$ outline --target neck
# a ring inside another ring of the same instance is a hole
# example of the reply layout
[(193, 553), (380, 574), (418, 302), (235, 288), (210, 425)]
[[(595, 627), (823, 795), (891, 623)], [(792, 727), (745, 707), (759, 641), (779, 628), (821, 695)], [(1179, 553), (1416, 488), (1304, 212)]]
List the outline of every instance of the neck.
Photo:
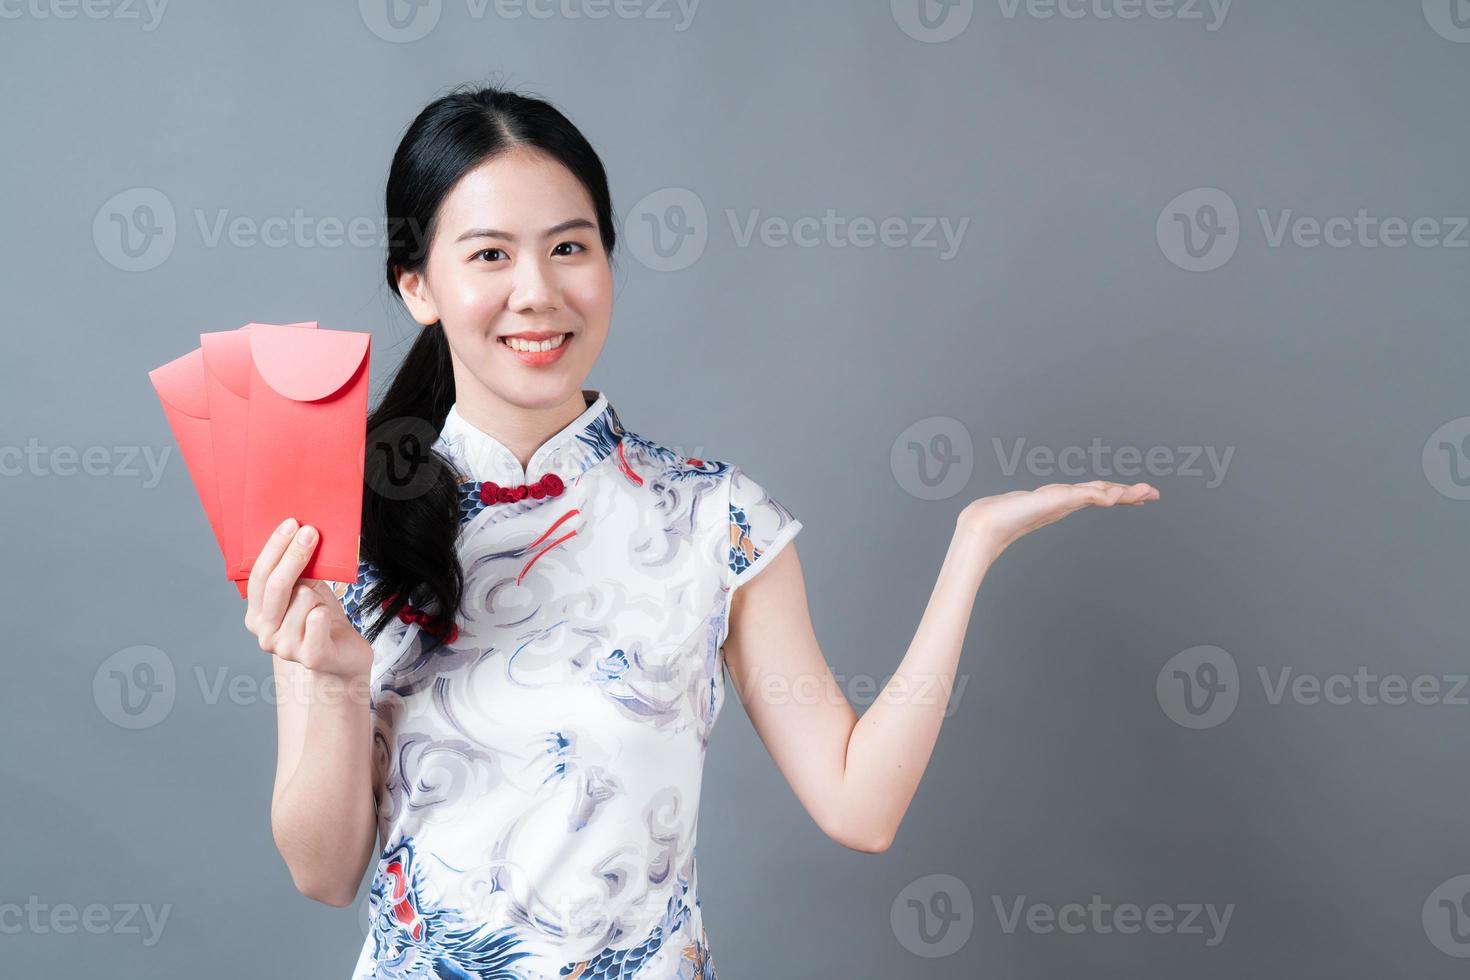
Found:
[(543, 407), (528, 407), (509, 402), (480, 385), (473, 385), (470, 391), (461, 386), (456, 396), (457, 411), (471, 425), (495, 438), (514, 454), (523, 469), (527, 467), (536, 450), (587, 410), (589, 403), (579, 386), (566, 401)]

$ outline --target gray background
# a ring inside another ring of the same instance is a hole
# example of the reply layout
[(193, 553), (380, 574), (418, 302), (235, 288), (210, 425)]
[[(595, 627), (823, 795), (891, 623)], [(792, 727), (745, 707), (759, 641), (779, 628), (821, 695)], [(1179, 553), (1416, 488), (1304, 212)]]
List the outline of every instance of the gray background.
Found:
[[(450, 0), (420, 9), (433, 28), (413, 42), (382, 28), (383, 4), (171, 4), (154, 24), (146, 8), (75, 10), (38, 0), (0, 21), (7, 328), (0, 451), (34, 445), (39, 461), (1, 477), (6, 635), (0, 906), (44, 905), (40, 927), (0, 911), (0, 970), (5, 976), (347, 976), (363, 936), (359, 909), (337, 910), (298, 896), (269, 836), (275, 707), (256, 689), (271, 667), (247, 633), (181, 461), (170, 457), (157, 486), (125, 453), (173, 445), (145, 372), (195, 346), (199, 331), (301, 319), (373, 332), (375, 389), (401, 354), (413, 329), (383, 285), (379, 244), (208, 242), (198, 217), (378, 219), (391, 150), (414, 113), (453, 83), (488, 79), (549, 97), (582, 128), (607, 164), (622, 229), (613, 332), (593, 376), (632, 430), (688, 452), (738, 462), (805, 522), (798, 540), (822, 651), (861, 711), (911, 641), (961, 506), (988, 493), (1112, 475), (1005, 468), (994, 445), (1200, 447), (1233, 452), (1223, 483), (1181, 470), (1149, 475), (1163, 499), (1142, 509), (1082, 513), (1016, 544), (983, 582), (959, 670), (963, 688), (892, 849), (875, 857), (841, 849), (814, 827), (776, 770), (732, 695), (710, 748), (700, 823), (701, 898), (720, 977), (1461, 977), (1466, 917), (1438, 904), (1466, 894), (1465, 705), (1270, 700), (1257, 673), (1429, 676), (1448, 694), (1466, 668), (1465, 499), (1449, 463), (1469, 428), (1466, 247), (1272, 244), (1257, 214), (1462, 219), (1470, 210), (1465, 112), (1470, 46), (1449, 20), (1449, 0), (1236, 0), (1217, 29), (1158, 5), (1135, 19), (1056, 16), (991, 0), (942, 43), (910, 35), (910, 2), (702, 3), (682, 30), (677, 9), (638, 4), (600, 20), (593, 0), (569, 0), (544, 17)], [(1089, 902), (1235, 906), (1223, 943), (1201, 934), (1004, 929), (995, 904)], [(1211, 272), (1180, 269), (1167, 204), (1194, 188), (1219, 188), (1239, 209), (1233, 257)], [(1218, 645), (1238, 668), (1233, 715), (1195, 730), (1171, 719), (1171, 656)], [(739, 242), (726, 212), (792, 222), (831, 210), (843, 220), (901, 218), (893, 244)], [(124, 728), (108, 659), (141, 644), (164, 652), (173, 705), (146, 728)], [(635, 253), (676, 188), (704, 206), (707, 244), (659, 271)], [(133, 270), (113, 219), (160, 195), (175, 215)], [(942, 499), (928, 500), (906, 445), (942, 432), (955, 433)], [(957, 255), (909, 241), (929, 217), (969, 222)], [(51, 928), (50, 909), (106, 905), (98, 934)], [(911, 897), (958, 913), (935, 943), (922, 939)], [(156, 943), (123, 921), (127, 902), (169, 911)], [(66, 448), (94, 452), (92, 473), (67, 474)]]

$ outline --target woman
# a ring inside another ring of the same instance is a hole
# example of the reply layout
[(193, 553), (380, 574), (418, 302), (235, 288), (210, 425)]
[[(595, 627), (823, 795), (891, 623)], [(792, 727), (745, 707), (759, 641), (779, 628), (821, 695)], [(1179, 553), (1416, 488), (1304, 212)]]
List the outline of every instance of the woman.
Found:
[(428, 105), (404, 135), (389, 172), (387, 281), (423, 329), (369, 421), (370, 460), (358, 581), (336, 586), (298, 578), (316, 543), (315, 530), (288, 519), (264, 547), (249, 579), (246, 625), (272, 655), (279, 691), (279, 753), (272, 807), (273, 835), (300, 891), (335, 906), (349, 905), (376, 849), (369, 928), (354, 977), (714, 977), (696, 889), (695, 834), (704, 748), (723, 701), (726, 669), (763, 743), (813, 820), (839, 844), (870, 853), (887, 848), (914, 793), (940, 728), (976, 592), (989, 565), (1017, 538), (1080, 508), (1156, 500), (1154, 488), (1097, 481), (987, 497), (965, 506), (913, 642), (879, 699), (858, 719), (829, 670), (812, 630), (795, 544), (800, 522), (736, 465), (686, 457), (625, 428), (605, 392), (582, 388), (608, 336), (615, 230), (605, 173), (595, 152), (564, 115), (542, 101), (490, 88), (455, 92)]

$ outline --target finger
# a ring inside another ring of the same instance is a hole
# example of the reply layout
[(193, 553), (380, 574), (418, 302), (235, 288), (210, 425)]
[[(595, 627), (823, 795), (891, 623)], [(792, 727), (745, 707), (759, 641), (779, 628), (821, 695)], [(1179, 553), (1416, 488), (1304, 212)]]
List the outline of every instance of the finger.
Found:
[(274, 653), (286, 659), (298, 659), (302, 647), (306, 621), (310, 612), (321, 604), (320, 597), (308, 586), (297, 584), (292, 590), (289, 604), (273, 637), (272, 648)]
[(302, 525), (289, 539), (284, 552), (266, 580), (258, 620), (267, 631), (276, 629), (289, 604), (293, 587), (314, 550), (319, 538), (314, 528), (309, 525)]
[(335, 624), (339, 621), (347, 621), (343, 597), (338, 595), (332, 584), (321, 580), (310, 580), (312, 583), (311, 587), (322, 599), (330, 620)]
[(1159, 491), (1146, 483), (1138, 483), (1127, 488), (1123, 497), (1123, 502), (1131, 504), (1140, 504), (1159, 497)]
[(254, 562), (248, 579), (247, 590), (247, 615), (259, 614), (265, 584), (281, 555), (291, 540), (291, 536), (297, 529), (297, 521), (293, 518), (287, 518), (266, 541)]
[(1122, 493), (1123, 488), (1116, 484), (1109, 484), (1103, 481), (1095, 481), (1091, 483), (1074, 485), (1076, 493), (1073, 510), (1087, 506), (1110, 507), (1118, 500)]

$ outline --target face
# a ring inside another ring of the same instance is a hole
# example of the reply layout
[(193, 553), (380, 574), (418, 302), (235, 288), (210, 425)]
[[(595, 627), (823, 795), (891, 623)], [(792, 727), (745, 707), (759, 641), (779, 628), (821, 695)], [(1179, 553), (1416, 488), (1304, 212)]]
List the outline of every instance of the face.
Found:
[[(426, 326), (441, 322), (451, 351), (458, 401), (492, 410), (554, 408), (571, 403), (581, 408), (581, 389), (606, 340), (611, 313), (612, 280), (608, 257), (601, 240), (593, 203), (583, 186), (564, 165), (536, 152), (517, 150), (499, 156), (467, 172), (442, 202), (425, 269), (420, 272), (399, 271), (399, 290), (415, 320)], [(506, 338), (518, 336), (562, 338), (560, 348), (537, 353), (514, 350)]]

